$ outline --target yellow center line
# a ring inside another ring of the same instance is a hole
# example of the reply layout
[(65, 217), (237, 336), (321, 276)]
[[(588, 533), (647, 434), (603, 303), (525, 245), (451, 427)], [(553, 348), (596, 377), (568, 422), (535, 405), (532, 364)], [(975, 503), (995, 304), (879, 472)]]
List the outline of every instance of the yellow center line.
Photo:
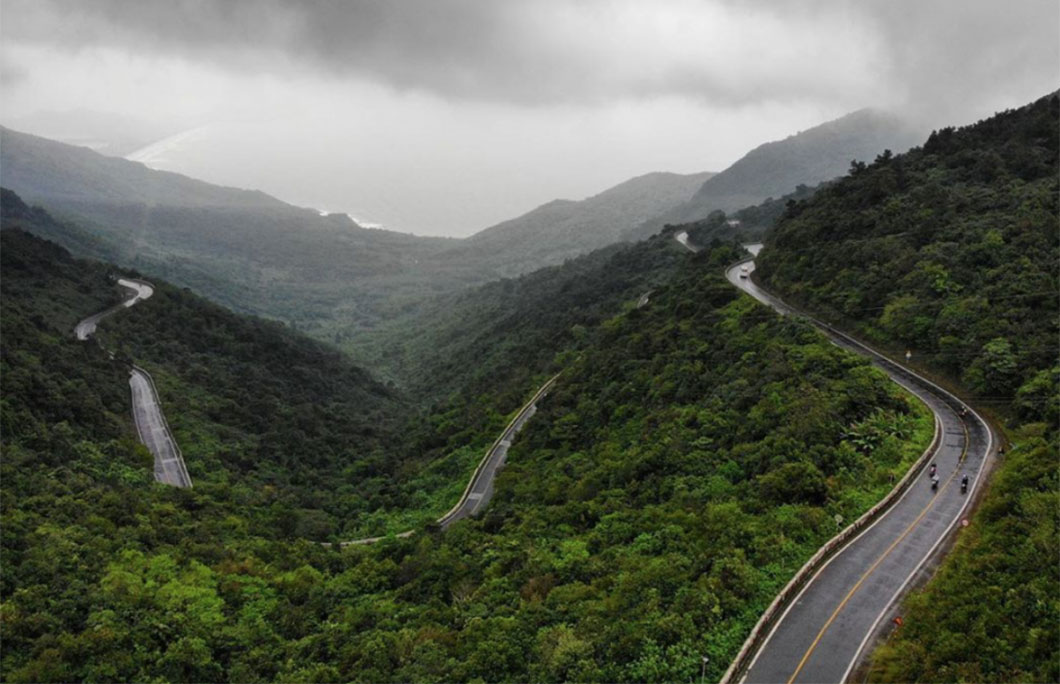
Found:
[[(938, 497), (953, 481), (959, 469), (955, 468), (953, 472), (942, 487), (913, 522), (904, 531), (883, 553), (863, 575), (847, 594), (822, 627), (816, 637), (803, 656), (791, 677), (787, 680), (787, 684), (793, 683), (818, 645), (824, 634), (862, 584), (894, 549), (917, 525), (932, 507)], [(965, 439), (958, 465), (963, 462), (968, 449), (969, 439), (969, 432), (966, 424), (961, 420)]]

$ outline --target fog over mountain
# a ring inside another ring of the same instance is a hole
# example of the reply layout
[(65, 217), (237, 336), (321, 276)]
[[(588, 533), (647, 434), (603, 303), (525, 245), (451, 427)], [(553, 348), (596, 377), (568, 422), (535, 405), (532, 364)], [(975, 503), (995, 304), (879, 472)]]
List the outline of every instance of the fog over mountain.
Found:
[[(905, 3), (820, 1), (799, 4), (673, 1), (659, 5), (628, 2), (301, 2), (274, 0), (264, 2), (5, 0), (0, 49), (4, 123), (20, 130), (120, 153), (130, 151), (130, 112), (162, 138), (193, 130), (145, 162), (157, 168), (180, 172), (215, 183), (259, 189), (299, 205), (350, 213), (360, 221), (421, 234), (465, 236), (559, 198), (582, 199), (635, 176), (660, 171), (685, 174), (726, 168), (752, 148), (864, 107), (882, 107), (921, 120), (924, 128), (971, 121), (1053, 89), (1058, 79), (1057, 6), (1047, 0)], [(101, 114), (77, 126), (55, 126), (65, 113), (85, 109)]]

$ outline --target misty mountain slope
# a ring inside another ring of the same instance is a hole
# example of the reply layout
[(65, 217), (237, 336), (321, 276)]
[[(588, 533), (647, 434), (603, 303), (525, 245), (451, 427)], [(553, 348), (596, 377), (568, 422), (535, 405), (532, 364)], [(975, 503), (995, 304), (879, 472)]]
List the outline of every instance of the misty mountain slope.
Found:
[(101, 153), (116, 156), (124, 156), (152, 142), (173, 134), (183, 127), (179, 125), (158, 123), (133, 115), (93, 110), (82, 107), (69, 109), (37, 111), (32, 114), (5, 119), (5, 124), (14, 129), (65, 143), (84, 146)]
[(90, 149), (20, 132), (0, 126), (0, 145), (3, 163), (2, 176), (4, 186), (12, 189), (30, 201), (49, 199), (67, 202), (134, 202), (147, 205), (244, 208), (282, 208), (290, 206), (261, 192), (217, 186), (179, 174), (150, 169), (141, 164), (97, 153)]
[(758, 203), (769, 197), (777, 197), (794, 191), (798, 184), (813, 185), (844, 174), (853, 160), (871, 159), (884, 150), (902, 151), (917, 143), (923, 136), (895, 115), (869, 109), (863, 109), (777, 141), (769, 142), (757, 147), (726, 169), (706, 180), (688, 201), (643, 223), (630, 231), (629, 237), (640, 239), (656, 232), (664, 225), (686, 223), (704, 219), (714, 210), (729, 212)]
[[(71, 219), (98, 240), (97, 249), (87, 253), (152, 273), (194, 289), (233, 308), (285, 319), (310, 327), (314, 321), (344, 318), (353, 326), (370, 325), (392, 306), (486, 279), (491, 275), (466, 265), (436, 263), (431, 270), (422, 260), (454, 243), (450, 240), (360, 228), (345, 215), (320, 216), (317, 212), (288, 205), (263, 193), (219, 187), (176, 174), (152, 170), (138, 163), (0, 128), (0, 181), (30, 203), (42, 205), (59, 219)], [(84, 244), (57, 233), (48, 236), (79, 252)]]
[(618, 244), (513, 278), (507, 278), (439, 297), (406, 315), (352, 340), (347, 346), (361, 362), (396, 379), (415, 397), (433, 399), (463, 392), (473, 394), (515, 391), (512, 401), (517, 401), (541, 374), (560, 370), (554, 363), (556, 353), (585, 345), (584, 330), (632, 306), (641, 296), (668, 280), (687, 254), (668, 234), (634, 244)]
[(554, 200), (523, 215), (488, 228), (466, 239), (441, 257), (474, 260), (506, 276), (514, 276), (557, 263), (623, 240), (629, 231), (644, 221), (685, 202), (702, 183), (711, 177), (713, 173), (681, 174), (658, 172), (636, 177), (581, 201)]
[(652, 292), (673, 277), (687, 258), (687, 249), (673, 239), (677, 230), (687, 230), (694, 244), (706, 246), (759, 239), (782, 213), (787, 203), (810, 197), (816, 189), (800, 186), (795, 193), (735, 212), (729, 217), (718, 211), (702, 222), (669, 227), (643, 241), (617, 243), (526, 274), (438, 296), (346, 342), (343, 346), (364, 365), (395, 380), (416, 397), (430, 399), (458, 391), (483, 391), (511, 379), (517, 387), (527, 388), (537, 375), (558, 372), (553, 355), (586, 346), (585, 329), (633, 306), (651, 304)]

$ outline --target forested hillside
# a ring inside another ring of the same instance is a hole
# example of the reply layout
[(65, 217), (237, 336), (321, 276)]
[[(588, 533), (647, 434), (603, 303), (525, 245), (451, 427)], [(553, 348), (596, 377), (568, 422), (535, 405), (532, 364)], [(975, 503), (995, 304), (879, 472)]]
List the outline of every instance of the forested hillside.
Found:
[[(395, 379), (411, 400), (428, 414), (408, 430), (410, 458), (399, 483), (379, 483), (383, 490), (405, 492), (390, 499), (390, 514), (367, 518), (361, 528), (367, 535), (404, 529), (433, 519), (448, 509), (460, 494), (469, 473), (513, 413), (549, 377), (565, 367), (574, 354), (594, 343), (593, 330), (603, 321), (623, 311), (650, 301), (652, 289), (668, 281), (687, 257), (686, 251), (668, 233), (635, 245), (617, 245), (514, 279), (506, 279), (436, 299), (345, 344), (363, 363)], [(414, 465), (430, 462), (430, 467), (416, 472)]]
[[(1, 678), (6, 681), (139, 680), (234, 681), (683, 681), (696, 678), (707, 655), (707, 677), (718, 678), (776, 592), (835, 529), (835, 515), (851, 520), (878, 500), (931, 439), (932, 416), (867, 361), (840, 349), (803, 322), (778, 317), (731, 287), (721, 273), (739, 254), (723, 214), (691, 227), (708, 247), (694, 256), (673, 241), (673, 228), (641, 244), (608, 248), (556, 267), (435, 300), (436, 308), (411, 309), (366, 345), (430, 406), (423, 412), (332, 350), (276, 323), (241, 317), (157, 279), (154, 297), (102, 323), (98, 343), (77, 343), (70, 332), (77, 320), (118, 300), (110, 266), (72, 260), (62, 249), (10, 228), (0, 232), (4, 459), (0, 465), (3, 556)], [(1057, 289), (1056, 98), (967, 129), (936, 133), (950, 146), (881, 157), (834, 184), (737, 214), (750, 225), (768, 225), (785, 207), (760, 261), (772, 287), (887, 347), (913, 347), (916, 360), (966, 383), (1018, 429), (982, 509), (927, 592), (908, 602), (905, 626), (875, 662), (871, 676), (888, 680), (1055, 679), (1059, 577), (1041, 570), (1041, 559), (1057, 556), (1057, 304), (1029, 286)], [(539, 381), (562, 368), (562, 378), (513, 447), (485, 514), (441, 532), (427, 522), (453, 502), (486, 444)], [(150, 455), (135, 442), (128, 414), (127, 360), (151, 369), (196, 485), (184, 491), (151, 483)], [(4, 193), (4, 223), (93, 239)], [(930, 338), (954, 310), (975, 330), (974, 357)], [(373, 545), (330, 549), (314, 543), (405, 527), (418, 534)], [(1014, 276), (989, 259), (1024, 259)], [(918, 312), (910, 327), (898, 326), (903, 306)], [(987, 181), (978, 161), (1000, 159)], [(890, 277), (853, 278), (852, 269)]]
[(762, 281), (797, 303), (836, 319), (854, 323), (870, 339), (894, 347), (909, 348), (919, 360), (960, 380), (983, 400), (1008, 404), (1022, 384), (1056, 363), (1057, 351), (1057, 293), (1060, 289), (1060, 230), (1058, 226), (1057, 99), (1049, 96), (1021, 110), (1006, 112), (968, 128), (936, 131), (923, 146), (903, 155), (880, 154), (872, 165), (856, 164), (844, 180), (793, 207), (767, 239), (757, 270)]
[(685, 256), (683, 248), (667, 233), (636, 245), (616, 245), (516, 278), (506, 278), (457, 293), (443, 295), (369, 333), (349, 340), (346, 346), (369, 365), (397, 378), (413, 397), (429, 399), (447, 395), (458, 388), (481, 392), (505, 381), (523, 385), (528, 377), (557, 369), (551, 361), (557, 352), (585, 345), (587, 340), (586, 329), (630, 306), (671, 277)]
[[(726, 285), (720, 269), (736, 255), (731, 247), (685, 258), (674, 279), (653, 291), (649, 303), (584, 331), (589, 341), (567, 359), (563, 380), (515, 446), (484, 519), (371, 547), (326, 548), (285, 537), (324, 532), (326, 502), (353, 500), (365, 473), (353, 456), (378, 440), (339, 400), (355, 390), (359, 403), (393, 401), (337, 358), (267, 322), (228, 320), (224, 312), (163, 284), (151, 299), (104, 324), (103, 341), (152, 365), (196, 480), (194, 490), (179, 490), (150, 484), (149, 457), (129, 438), (124, 371), (94, 344), (77, 344), (67, 331), (82, 307), (94, 310), (116, 295), (105, 267), (71, 262), (60, 250), (17, 232), (4, 231), (3, 573), (5, 681), (66, 681), (82, 679), (287, 680), (684, 680), (697, 673), (702, 653), (711, 655), (709, 675), (716, 678), (771, 595), (834, 529), (833, 514), (853, 516), (871, 504), (930, 438), (931, 417), (864, 361), (841, 351), (803, 324), (776, 318)], [(314, 477), (336, 434), (351, 452), (341, 485)], [(255, 435), (290, 432), (277, 453), (260, 444)], [(258, 459), (295, 469), (286, 476), (254, 461)], [(242, 365), (243, 353), (263, 360), (261, 369)], [(64, 409), (63, 401), (90, 402), (89, 410)], [(196, 456), (217, 471), (195, 474)], [(281, 350), (290, 370), (268, 361)], [(291, 406), (272, 404), (281, 387)]]
[(852, 159), (870, 159), (883, 149), (904, 150), (916, 143), (921, 137), (910, 125), (894, 115), (870, 109), (864, 109), (776, 141), (769, 142), (756, 147), (723, 171), (706, 180), (688, 201), (640, 225), (630, 233), (631, 238), (639, 239), (655, 233), (667, 224), (681, 224), (705, 219), (712, 211), (730, 212), (793, 192), (798, 184), (812, 185), (827, 181), (843, 174)]
[[(816, 189), (800, 185), (794, 193), (734, 212), (730, 217), (718, 211), (703, 221), (668, 228), (640, 243), (614, 245), (516, 278), (506, 278), (463, 291), (438, 296), (373, 329), (356, 336), (338, 335), (334, 338), (365, 366), (396, 380), (415, 400), (434, 400), (461, 391), (471, 396), (489, 392), (495, 399), (507, 385), (526, 389), (534, 380), (558, 371), (564, 358), (554, 359), (558, 351), (570, 352), (592, 342), (587, 330), (624, 309), (649, 303), (653, 289), (668, 281), (687, 257), (687, 250), (672, 238), (678, 230), (688, 230), (695, 244), (719, 245), (736, 237), (744, 241), (759, 240), (786, 208), (787, 203), (810, 197)], [(513, 406), (523, 397), (518, 392), (501, 403)]]
[[(85, 422), (81, 430), (103, 429), (106, 438), (134, 439), (128, 405), (128, 379), (121, 362), (128, 359), (147, 367), (155, 377), (167, 415), (196, 486), (194, 495), (240, 507), (254, 532), (267, 536), (328, 538), (372, 509), (387, 506), (386, 489), (376, 482), (390, 481), (408, 454), (396, 446), (398, 433), (412, 418), (406, 403), (333, 350), (271, 322), (238, 316), (158, 280), (152, 298), (102, 322), (96, 336), (118, 356), (110, 365), (94, 342), (76, 343), (71, 332), (78, 319), (103, 308), (121, 296), (109, 278), (112, 267), (72, 260), (62, 249), (17, 230), (2, 231), (5, 371), (4, 392), (14, 429), (4, 432), (7, 448), (35, 435), (65, 434), (73, 405), (82, 406), (72, 414)], [(78, 371), (85, 359), (92, 362), (90, 376)], [(147, 466), (137, 481), (151, 479)], [(68, 467), (61, 459), (53, 465)]]
[(1006, 111), (969, 127), (934, 131), (923, 146), (902, 155), (881, 154), (873, 164), (855, 164), (847, 177), (790, 208), (766, 240), (755, 275), (783, 296), (896, 352), (911, 351), (913, 363), (955, 382), (977, 403), (991, 409), (1011, 430), (1012, 447), (1002, 458), (981, 508), (932, 583), (906, 603), (904, 625), (877, 655), (872, 676), (881, 681), (1056, 681), (1060, 674), (1060, 571), (1041, 560), (1060, 556), (1055, 514), (1060, 502), (1057, 427), (1060, 416), (1060, 328), (1060, 220), (1058, 216), (1058, 168), (1060, 100), (1055, 93), (1017, 110)]
[(503, 276), (516, 276), (623, 241), (635, 226), (686, 201), (713, 173), (705, 172), (696, 174), (652, 173), (637, 177), (581, 201), (555, 200), (521, 216), (488, 228), (462, 241), (439, 258), (471, 260)]

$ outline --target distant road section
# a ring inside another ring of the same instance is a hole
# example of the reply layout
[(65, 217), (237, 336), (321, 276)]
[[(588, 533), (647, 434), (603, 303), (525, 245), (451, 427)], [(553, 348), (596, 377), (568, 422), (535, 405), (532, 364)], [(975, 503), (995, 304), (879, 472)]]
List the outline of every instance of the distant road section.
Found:
[(117, 281), (119, 285), (133, 291), (133, 295), (122, 303), (86, 318), (77, 324), (74, 331), (77, 339), (82, 341), (86, 340), (94, 333), (99, 322), (103, 318), (123, 309), (128, 308), (153, 295), (153, 286), (144, 281), (121, 278)]
[[(444, 530), (459, 520), (477, 515), (486, 505), (492, 497), (494, 490), (494, 482), (497, 474), (504, 464), (507, 454), (515, 437), (536, 412), (537, 403), (546, 395), (558, 378), (558, 373), (540, 387), (533, 397), (523, 406), (498, 437), (487, 452), (472, 475), (464, 492), (453, 508), (435, 522)], [(341, 546), (376, 543), (386, 537), (372, 537), (340, 542)], [(408, 530), (396, 535), (398, 537), (410, 537), (416, 530)]]
[(462, 497), (452, 509), (437, 521), (443, 530), (459, 520), (476, 515), (493, 497), (495, 476), (503, 464), (514, 439), (537, 410), (537, 402), (546, 395), (559, 376), (555, 375), (537, 391), (532, 399), (524, 405), (493, 444), (479, 465), (469, 482)]
[[(178, 487), (191, 487), (192, 483), (179, 448), (176, 444), (162, 411), (154, 383), (147, 371), (134, 366), (130, 374), (130, 383), (134, 421), (140, 440), (154, 456), (154, 474), (156, 481)], [(154, 291), (153, 286), (145, 281), (123, 278), (118, 280), (119, 285), (133, 291), (133, 295), (120, 304), (88, 317), (77, 324), (74, 331), (78, 340), (87, 340), (95, 331), (100, 320), (116, 312), (132, 306), (152, 296)]]
[(681, 244), (689, 250), (693, 252), (698, 252), (697, 248), (690, 243), (688, 234), (686, 231), (682, 231), (675, 234), (675, 239)]

